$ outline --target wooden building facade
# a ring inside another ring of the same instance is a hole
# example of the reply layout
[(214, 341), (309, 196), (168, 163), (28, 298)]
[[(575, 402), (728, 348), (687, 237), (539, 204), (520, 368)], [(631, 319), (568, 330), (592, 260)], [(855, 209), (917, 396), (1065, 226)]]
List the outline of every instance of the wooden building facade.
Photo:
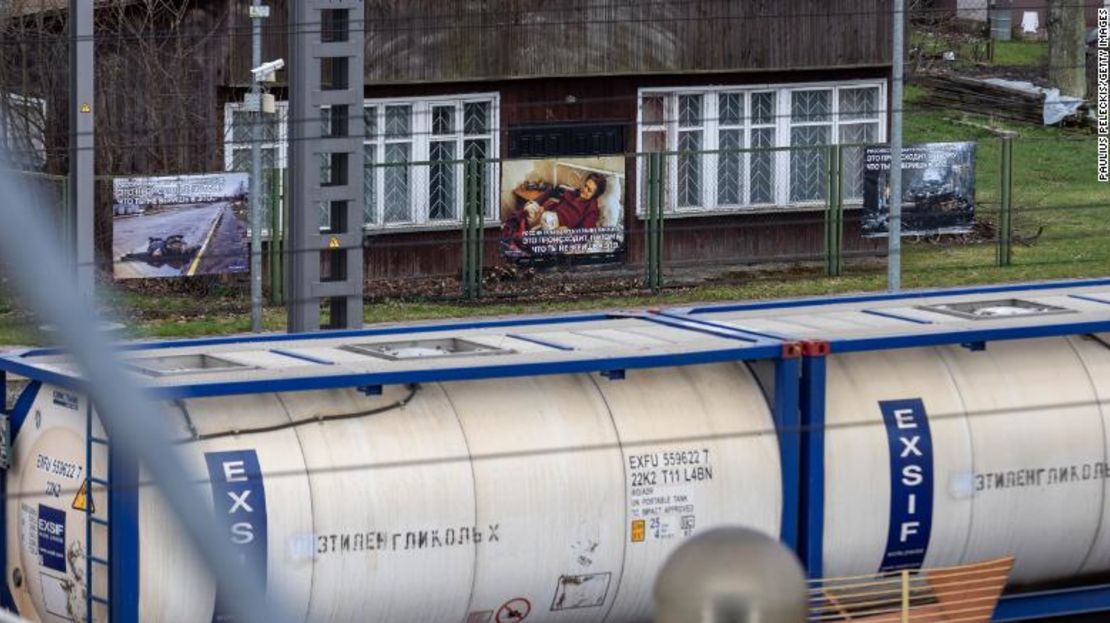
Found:
[[(436, 167), (435, 160), (494, 159), (488, 170), (487, 265), (504, 261), (497, 241), (502, 225), (501, 163), (521, 158), (625, 157), (619, 201), (626, 243), (620, 262), (642, 262), (642, 153), (656, 151), (672, 152), (667, 158), (665, 255), (669, 263), (738, 263), (817, 256), (823, 248), (827, 145), (885, 142), (889, 91), (892, 4), (890, 0), (462, 0), (366, 0), (366, 68), (367, 161), (366, 274), (370, 279), (457, 275), (461, 267), (462, 167)], [(105, 42), (99, 61), (98, 150), (109, 150), (98, 173), (140, 175), (247, 169), (250, 147), (241, 102), (250, 85), (250, 3), (240, 0), (179, 0), (180, 10), (159, 22), (142, 9), (167, 0), (106, 0), (104, 26), (132, 36), (149, 52), (138, 66), (147, 73), (163, 62), (162, 77), (175, 75), (181, 47), (193, 50), (186, 81), (156, 84), (126, 68), (126, 38)], [(860, 194), (861, 149), (845, 150), (846, 249), (871, 248), (854, 226)], [(272, 13), (264, 28), (264, 59), (287, 58), (286, 36), (289, 30), (320, 25), (288, 23), (286, 0), (271, 0)], [(268, 166), (284, 167), (288, 122), (285, 104), (284, 74), (271, 89), (279, 101), (277, 118), (268, 129), (264, 152)], [(141, 144), (160, 142), (178, 147), (147, 156)], [(722, 151), (772, 147), (780, 151), (725, 156)], [(152, 93), (138, 102), (111, 99), (135, 90)], [(144, 21), (139, 29), (119, 25), (132, 15)], [(168, 37), (158, 28), (181, 30), (181, 37)], [(159, 116), (180, 108), (174, 120)]]
[[(693, 157), (668, 156), (665, 256), (670, 264), (785, 260), (818, 255), (822, 251), (827, 155), (819, 149), (792, 151), (794, 147), (886, 141), (892, 10), (890, 0), (463, 0), (448, 5), (428, 0), (385, 0), (367, 3), (366, 88), (368, 124), (377, 134), (367, 137), (368, 189), (366, 273), (370, 279), (457, 274), (460, 269), (461, 166), (446, 177), (433, 163), (437, 157), (514, 159), (624, 156), (621, 204), (626, 243), (622, 262), (642, 262), (642, 154), (649, 151), (706, 151)], [(859, 237), (853, 208), (861, 198), (861, 149), (846, 151), (847, 250), (872, 248)], [(505, 262), (497, 242), (502, 224), (500, 163), (490, 166), (486, 263)], [(249, 74), (249, 41), (240, 36), (230, 51), (228, 96), (245, 91)], [(302, 25), (288, 24), (279, 0), (267, 27), (266, 58), (284, 56), (283, 33)], [(225, 143), (225, 167), (240, 168), (247, 160), (233, 157), (244, 145), (231, 139)], [(234, 8), (227, 28), (234, 33), (250, 30), (245, 8)], [(732, 154), (733, 166), (714, 150), (779, 147), (773, 154)], [(233, 127), (237, 105), (227, 102), (224, 120)], [(271, 158), (282, 163), (279, 129)], [(407, 176), (393, 173), (404, 160), (413, 161)]]

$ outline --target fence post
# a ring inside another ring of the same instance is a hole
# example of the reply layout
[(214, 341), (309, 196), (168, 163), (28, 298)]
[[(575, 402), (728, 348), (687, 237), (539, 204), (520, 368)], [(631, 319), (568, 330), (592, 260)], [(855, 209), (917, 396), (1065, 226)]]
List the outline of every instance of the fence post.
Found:
[(835, 243), (836, 255), (835, 260), (836, 272), (836, 276), (841, 276), (843, 271), (844, 211), (843, 205), (844, 199), (844, 178), (843, 155), (843, 145), (838, 145), (835, 151), (836, 157), (836, 167), (837, 191), (835, 195), (836, 202), (835, 209)]
[(470, 226), (470, 216), (472, 203), (473, 187), (472, 175), (473, 171), (472, 160), (467, 159), (464, 164), (464, 194), (462, 224), (462, 249), (463, 253), (462, 262), (462, 298), (471, 298), (471, 267), (472, 263), (470, 239), (471, 235)]
[(482, 263), (481, 200), (482, 194), (482, 162), (469, 158), (465, 163), (463, 231), (463, 297), (469, 299), (480, 297)]
[(650, 152), (647, 156), (647, 202), (645, 214), (646, 284), (648, 288), (654, 291), (660, 289), (662, 284), (662, 202), (662, 154)]
[(284, 305), (283, 288), (284, 283), (283, 268), (284, 254), (282, 196), (282, 180), (281, 169), (275, 168), (270, 170), (269, 199), (270, 207), (270, 245), (269, 249), (270, 279), (270, 297), (271, 305)]
[(1011, 136), (1001, 138), (1001, 169), (1000, 192), (1000, 209), (998, 231), (998, 253), (997, 262), (999, 267), (1010, 266), (1012, 262), (1012, 222), (1013, 140)]
[(484, 209), (488, 202), (487, 192), (488, 168), (491, 163), (487, 160), (475, 160), (475, 199), (473, 211), (474, 225), (474, 249), (472, 254), (474, 291), (475, 298), (481, 298), (482, 294), (484, 259)]
[(663, 246), (665, 221), (664, 204), (664, 177), (663, 154), (657, 154), (656, 172), (657, 188), (655, 251), (655, 276), (656, 280), (654, 288), (657, 292), (663, 288)]
[(653, 259), (654, 249), (652, 243), (651, 226), (655, 200), (654, 194), (655, 190), (654, 177), (654, 161), (652, 155), (648, 154), (645, 158), (645, 164), (643, 168), (645, 175), (645, 182), (644, 229), (645, 286), (650, 289), (653, 283), (653, 269), (654, 263)]
[(69, 199), (69, 178), (67, 174), (61, 178), (62, 182), (61, 195), (61, 208), (59, 212), (60, 219), (62, 226), (62, 246), (66, 251), (66, 256), (67, 262), (71, 261), (76, 263), (76, 250), (75, 219), (72, 218), (71, 207)]
[(840, 276), (842, 267), (842, 188), (841, 169), (842, 145), (831, 145), (828, 149), (827, 163), (828, 175), (826, 209), (824, 222), (826, 275), (830, 277)]

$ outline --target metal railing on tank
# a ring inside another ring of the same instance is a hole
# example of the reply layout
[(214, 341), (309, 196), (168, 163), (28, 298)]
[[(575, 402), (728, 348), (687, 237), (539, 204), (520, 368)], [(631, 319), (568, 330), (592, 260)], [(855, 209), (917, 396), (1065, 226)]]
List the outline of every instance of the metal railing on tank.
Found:
[(925, 621), (940, 623), (989, 623), (1014, 562), (1012, 556), (965, 565), (921, 570), (903, 570), (860, 576), (812, 579), (809, 584), (809, 621), (818, 622), (907, 623)]

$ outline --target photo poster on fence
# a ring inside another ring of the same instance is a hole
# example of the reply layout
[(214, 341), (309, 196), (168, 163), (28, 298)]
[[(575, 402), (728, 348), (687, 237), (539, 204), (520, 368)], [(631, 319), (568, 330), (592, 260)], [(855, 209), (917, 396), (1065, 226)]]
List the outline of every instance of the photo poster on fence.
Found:
[[(902, 153), (902, 236), (911, 236), (970, 233), (974, 225), (975, 207), (975, 142), (955, 142), (951, 143), (928, 143), (905, 146)], [(891, 155), (889, 145), (867, 146), (864, 155), (864, 197), (862, 223), (862, 232), (865, 237), (887, 237), (890, 201), (890, 182)]]
[(249, 180), (247, 173), (215, 173), (198, 175), (120, 178), (113, 180), (113, 270), (115, 279), (157, 278), (249, 272), (249, 208), (248, 204)]
[(502, 255), (509, 260), (520, 262), (541, 262), (565, 258), (594, 262), (618, 260), (624, 249), (625, 241), (623, 196), (625, 183), (625, 162), (623, 157), (563, 158), (505, 161), (501, 166), (501, 192), (500, 203), (502, 230), (500, 243)]

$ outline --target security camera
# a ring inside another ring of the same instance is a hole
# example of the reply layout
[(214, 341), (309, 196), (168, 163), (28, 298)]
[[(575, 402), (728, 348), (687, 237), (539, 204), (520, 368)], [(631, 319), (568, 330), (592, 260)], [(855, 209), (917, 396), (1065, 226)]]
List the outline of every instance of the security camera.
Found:
[(275, 73), (279, 70), (283, 68), (285, 63), (283, 59), (278, 59), (263, 64), (250, 70), (256, 82), (273, 82), (275, 79)]

